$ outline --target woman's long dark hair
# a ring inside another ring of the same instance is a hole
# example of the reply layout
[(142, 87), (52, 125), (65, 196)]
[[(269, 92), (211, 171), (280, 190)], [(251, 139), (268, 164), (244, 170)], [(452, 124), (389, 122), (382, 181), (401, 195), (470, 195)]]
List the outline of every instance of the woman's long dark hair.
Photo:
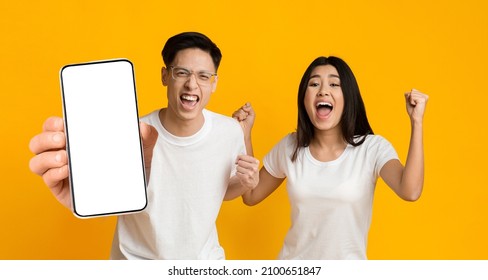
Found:
[(358, 146), (362, 144), (368, 134), (374, 134), (372, 129), (368, 121), (365, 108), (356, 79), (351, 69), (342, 59), (332, 56), (327, 57), (318, 57), (308, 66), (301, 80), (298, 91), (298, 105), (297, 140), (295, 149), (291, 157), (292, 161), (296, 160), (299, 149), (309, 146), (311, 141), (314, 137), (315, 132), (314, 127), (306, 111), (304, 101), (309, 80), (312, 72), (317, 66), (328, 65), (335, 67), (339, 75), (341, 87), (344, 98), (344, 110), (342, 114), (340, 123), (343, 136), (346, 142), (354, 146)]

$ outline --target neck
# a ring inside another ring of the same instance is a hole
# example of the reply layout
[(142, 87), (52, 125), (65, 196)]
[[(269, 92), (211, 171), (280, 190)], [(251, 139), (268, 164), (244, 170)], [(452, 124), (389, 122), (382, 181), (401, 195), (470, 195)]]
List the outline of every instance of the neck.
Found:
[(184, 119), (180, 118), (176, 115), (171, 113), (171, 109), (167, 108), (162, 108), (159, 113), (159, 118), (161, 123), (166, 130), (170, 133), (175, 136), (182, 137), (186, 137), (191, 136), (198, 132), (203, 126), (205, 121), (204, 118), (203, 113), (200, 113), (196, 118), (192, 119)]
[(339, 147), (343, 147), (347, 146), (347, 142), (344, 139), (342, 133), (339, 129), (325, 131), (315, 129), (314, 137), (311, 141), (311, 146), (312, 144), (318, 147), (329, 148)]
[(314, 158), (318, 159), (317, 160), (325, 162), (334, 160), (338, 158), (344, 151), (347, 146), (347, 142), (344, 140), (341, 132), (336, 130), (334, 131), (322, 131), (316, 130), (314, 137), (309, 145), (309, 149)]

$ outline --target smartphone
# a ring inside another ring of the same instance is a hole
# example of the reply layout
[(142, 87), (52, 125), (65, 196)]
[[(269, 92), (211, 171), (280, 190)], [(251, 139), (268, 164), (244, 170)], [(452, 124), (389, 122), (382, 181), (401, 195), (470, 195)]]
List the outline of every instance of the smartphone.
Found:
[(147, 206), (146, 180), (145, 175), (142, 140), (141, 142), (133, 63), (126, 59), (113, 59), (66, 65), (60, 69), (60, 77), (69, 172), (69, 178), (74, 215), (80, 218), (86, 218), (102, 216), (126, 214), (141, 211)]

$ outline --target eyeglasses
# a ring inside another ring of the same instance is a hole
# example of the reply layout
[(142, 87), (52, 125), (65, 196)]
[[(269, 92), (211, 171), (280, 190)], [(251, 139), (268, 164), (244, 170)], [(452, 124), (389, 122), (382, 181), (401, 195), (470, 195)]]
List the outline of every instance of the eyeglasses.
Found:
[(196, 72), (196, 73), (192, 71), (182, 67), (176, 66), (168, 66), (171, 70), (172, 76), (172, 78), (178, 81), (187, 81), (190, 77), (190, 76), (194, 74), (196, 79), (196, 82), (200, 85), (204, 86), (208, 86), (212, 85), (215, 81), (217, 77), (217, 74), (204, 71)]

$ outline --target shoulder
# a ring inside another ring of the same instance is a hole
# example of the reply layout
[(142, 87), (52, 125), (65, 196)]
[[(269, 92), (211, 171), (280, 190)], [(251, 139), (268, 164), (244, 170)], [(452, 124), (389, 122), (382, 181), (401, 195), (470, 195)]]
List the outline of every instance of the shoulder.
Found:
[(282, 138), (281, 142), (283, 142), (288, 146), (295, 146), (297, 140), (297, 136), (296, 132), (293, 132), (288, 134)]
[(219, 127), (224, 127), (227, 129), (234, 129), (242, 131), (242, 130), (237, 120), (236, 120), (231, 117), (217, 113), (204, 109), (203, 112), (205, 118), (210, 119), (213, 124), (218, 126)]
[[(380, 135), (373, 134), (369, 134), (365, 136), (364, 142), (360, 145), (357, 147), (373, 147), (379, 145), (389, 144), (389, 141), (382, 136)], [(362, 136), (356, 136), (355, 140), (360, 141), (358, 140), (363, 139)]]
[(395, 148), (393, 146), (386, 138), (380, 135), (367, 135), (364, 143), (357, 147), (359, 151), (363, 151), (369, 155), (386, 156), (397, 157)]
[(380, 135), (368, 135), (365, 142), (367, 141), (368, 143), (368, 145), (381, 145), (379, 146), (387, 145), (391, 145), (391, 144), (387, 139)]
[(231, 117), (211, 111), (207, 109), (204, 109), (202, 112), (206, 118), (210, 118), (216, 121), (224, 123), (237, 123), (237, 121)]
[(152, 112), (142, 116), (141, 118), (140, 116), (140, 121), (147, 123), (152, 124), (156, 121), (159, 121), (159, 113), (161, 109), (157, 109), (153, 111)]
[(275, 144), (271, 150), (267, 153), (263, 159), (263, 165), (269, 173), (273, 176), (277, 178), (284, 178), (287, 176), (285, 170), (292, 166), (291, 157), (295, 148), (296, 138), (296, 133), (290, 133), (282, 137), (280, 141)]

